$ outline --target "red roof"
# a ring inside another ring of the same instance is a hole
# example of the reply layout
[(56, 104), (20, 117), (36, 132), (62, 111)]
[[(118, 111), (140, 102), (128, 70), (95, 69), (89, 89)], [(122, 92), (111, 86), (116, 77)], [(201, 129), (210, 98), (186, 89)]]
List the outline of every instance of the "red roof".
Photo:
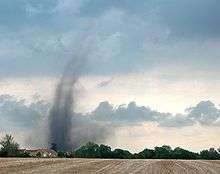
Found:
[(25, 150), (29, 152), (43, 152), (52, 153), (56, 153), (54, 150), (45, 148), (40, 148), (42, 149), (29, 149), (31, 150), (25, 149)]

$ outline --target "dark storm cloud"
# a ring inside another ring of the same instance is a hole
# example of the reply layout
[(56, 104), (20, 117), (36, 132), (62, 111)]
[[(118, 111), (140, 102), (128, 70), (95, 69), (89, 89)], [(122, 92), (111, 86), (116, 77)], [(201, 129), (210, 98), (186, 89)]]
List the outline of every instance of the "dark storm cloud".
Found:
[(149, 1), (141, 0), (135, 2), (131, 0), (114, 0), (110, 1), (100, 0), (94, 1), (89, 1), (81, 6), (81, 15), (93, 15), (97, 16), (103, 13), (107, 10), (111, 8), (115, 8), (120, 9), (131, 15), (137, 15), (143, 18), (143, 19), (151, 13), (155, 13), (153, 20), (157, 21), (161, 24), (166, 26), (170, 28), (174, 35), (181, 37), (197, 37), (201, 38), (206, 37), (220, 37), (220, 2), (217, 0), (186, 0), (182, 1), (170, 0), (165, 1), (163, 0), (147, 0)]
[(16, 31), (30, 27), (36, 26), (40, 27), (44, 26), (48, 26), (52, 24), (52, 15), (51, 10), (56, 7), (57, 1), (55, 0), (51, 0), (53, 1), (47, 0), (37, 0), (39, 1), (31, 0), (4, 0), (0, 1), (0, 24), (1, 22), (0, 30), (2, 27), (9, 31), (13, 31), (16, 32)]
[(161, 23), (166, 25), (172, 30), (173, 34), (183, 38), (187, 37), (200, 38), (220, 38), (220, 1), (216, 0), (191, 0), (179, 1), (169, 0), (158, 6), (158, 14), (160, 18)]
[[(0, 72), (0, 76), (4, 77), (13, 76), (34, 76), (44, 75), (48, 76), (61, 74), (68, 60), (66, 57), (66, 52), (71, 51), (74, 46), (78, 44), (77, 35), (82, 31), (90, 29), (93, 39), (93, 43), (98, 49), (92, 52), (89, 58), (89, 73), (106, 75), (118, 73), (122, 74), (127, 73), (144, 71), (148, 71), (157, 66), (163, 66), (172, 62), (182, 61), (188, 65), (193, 65), (201, 59), (201, 64), (211, 69), (213, 65), (219, 63), (218, 59), (219, 52), (217, 49), (220, 27), (220, 8), (219, 1), (215, 0), (192, 0), (181, 1), (167, 0), (166, 2), (161, 0), (136, 1), (126, 0), (114, 0), (110, 1), (100, 0), (78, 0), (74, 1), (66, 0), (41, 0), (37, 1), (33, 0), (2, 0), (0, 3), (0, 32), (2, 33), (0, 37), (0, 61), (1, 67)], [(204, 54), (203, 43), (213, 39), (217, 40), (210, 45), (204, 46), (208, 53)]]
[(144, 1), (146, 0), (140, 0), (135, 2), (131, 0), (113, 0), (109, 1), (101, 0), (98, 0), (94, 1), (89, 1), (81, 6), (81, 10), (80, 14), (84, 16), (96, 16), (100, 15), (111, 8), (114, 8), (121, 9), (132, 14), (142, 14), (147, 12), (153, 8), (152, 0)]

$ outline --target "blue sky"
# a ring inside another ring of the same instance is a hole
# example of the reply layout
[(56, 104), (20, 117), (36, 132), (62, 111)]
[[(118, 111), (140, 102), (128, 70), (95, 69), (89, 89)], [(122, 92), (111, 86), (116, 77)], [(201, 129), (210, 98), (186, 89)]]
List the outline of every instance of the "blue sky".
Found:
[[(166, 144), (179, 145), (195, 150), (212, 146), (217, 146), (219, 142), (218, 138), (220, 114), (219, 108), (220, 98), (219, 90), (220, 86), (219, 74), (220, 56), (220, 0), (186, 0), (182, 1), (176, 0), (99, 0), (0, 0), (0, 7), (0, 98), (1, 125), (11, 125), (2, 128), (1, 133), (8, 130), (14, 130), (18, 131), (16, 123), (18, 119), (16, 115), (27, 118), (29, 113), (36, 115), (42, 115), (39, 107), (46, 108), (52, 100), (55, 87), (67, 64), (77, 59), (81, 52), (85, 53), (81, 61), (85, 64), (82, 68), (83, 74), (77, 87), (77, 112), (89, 113), (98, 108), (100, 102), (106, 101), (109, 107), (113, 109), (111, 113), (117, 114), (121, 104), (137, 103), (137, 110), (149, 106), (149, 110), (168, 117), (162, 119), (153, 117), (155, 124), (147, 121), (133, 127), (129, 124), (118, 128), (116, 138), (112, 137), (107, 143), (113, 146), (126, 147), (134, 151), (143, 148), (147, 142), (151, 146)], [(25, 143), (23, 139), (25, 130), (20, 129), (19, 138)], [(32, 96), (38, 94), (42, 100), (34, 101)], [(161, 141), (154, 140), (155, 136), (161, 136)], [(133, 141), (137, 141), (137, 148), (132, 146)], [(131, 114), (128, 106), (126, 114)], [(27, 122), (36, 120), (31, 117)], [(11, 110), (8, 106), (12, 106), (16, 110)], [(184, 110), (191, 107), (191, 111)], [(6, 107), (6, 112), (1, 110)], [(118, 137), (123, 137), (121, 141)], [(181, 139), (186, 139), (185, 143)]]

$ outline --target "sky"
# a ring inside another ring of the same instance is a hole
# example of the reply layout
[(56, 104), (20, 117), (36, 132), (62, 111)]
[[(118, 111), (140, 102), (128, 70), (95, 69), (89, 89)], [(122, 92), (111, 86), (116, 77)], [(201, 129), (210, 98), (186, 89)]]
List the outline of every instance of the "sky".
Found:
[[(95, 111), (101, 107), (101, 118), (109, 115), (120, 116), (119, 109), (122, 105), (130, 117), (124, 120), (112, 120), (112, 116), (106, 121), (121, 122), (116, 126), (114, 135), (104, 141), (114, 147), (127, 148), (132, 151), (137, 151), (147, 147), (153, 147), (158, 145), (169, 144), (173, 146), (180, 146), (197, 151), (203, 148), (219, 147), (220, 115), (219, 107), (220, 101), (220, 81), (218, 77), (220, 70), (220, 2), (216, 0), (141, 0), (137, 1), (127, 0), (1, 0), (0, 4), (0, 100), (0, 125), (9, 125), (1, 127), (1, 135), (8, 131), (17, 132), (16, 136), (24, 146), (28, 144), (24, 139), (25, 135), (24, 125), (20, 125), (19, 120), (25, 120), (32, 125), (29, 129), (34, 130), (41, 117), (47, 115), (46, 111), (53, 100), (54, 91), (59, 80), (68, 63), (74, 59), (79, 50), (86, 50), (87, 54), (86, 59), (82, 60), (84, 65), (77, 89), (76, 111), (87, 115), (91, 115), (99, 121), (104, 119), (94, 116)], [(150, 108), (150, 114), (142, 108)], [(36, 113), (29, 118), (28, 113)], [(160, 136), (160, 141), (154, 138)], [(45, 142), (44, 138), (38, 142)], [(141, 113), (145, 116), (140, 118)]]

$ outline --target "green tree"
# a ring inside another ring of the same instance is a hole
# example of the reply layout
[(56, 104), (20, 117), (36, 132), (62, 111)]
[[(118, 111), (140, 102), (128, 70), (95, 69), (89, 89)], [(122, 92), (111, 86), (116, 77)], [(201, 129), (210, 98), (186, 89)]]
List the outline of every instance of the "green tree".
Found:
[(134, 155), (129, 152), (130, 151), (120, 149), (116, 149), (111, 153), (113, 154), (113, 158), (122, 159), (130, 159), (135, 158), (132, 156)]
[(74, 157), (89, 158), (97, 158), (101, 157), (99, 149), (99, 145), (96, 144), (91, 142), (88, 142), (86, 145), (82, 146), (78, 149), (76, 150), (74, 155), (76, 156)]
[(171, 158), (171, 156), (172, 150), (170, 146), (164, 145), (161, 147), (155, 147), (155, 151), (154, 149), (155, 153), (155, 158), (162, 159), (167, 159)]
[(195, 159), (199, 158), (199, 154), (191, 152), (187, 150), (183, 149), (179, 147), (178, 147), (174, 149), (172, 153), (172, 158), (177, 159)]
[(144, 149), (143, 151), (135, 155), (136, 157), (134, 158), (143, 159), (151, 159), (155, 158), (155, 154), (154, 150), (150, 149)]
[(112, 156), (112, 154), (111, 147), (103, 145), (102, 143), (99, 147), (99, 151), (101, 159), (102, 158), (111, 158)]
[(106, 158), (127, 159), (133, 159), (131, 158), (140, 159), (211, 159), (213, 160), (220, 159), (220, 155), (219, 151), (220, 149), (216, 150), (213, 148), (208, 149), (210, 150), (204, 150), (199, 153), (192, 152), (179, 147), (175, 148), (174, 150), (169, 146), (165, 145), (161, 147), (156, 147), (153, 149), (146, 149), (139, 153), (137, 153), (133, 154), (126, 150), (120, 149), (115, 149), (113, 152), (110, 147), (102, 144), (100, 146), (94, 143), (90, 142), (83, 146), (82, 146), (71, 154), (74, 154), (68, 157), (72, 157), (93, 158)]
[(203, 159), (215, 160), (220, 159), (220, 154), (213, 148), (208, 149), (210, 150), (204, 150), (200, 152), (200, 157)]
[(19, 144), (15, 142), (13, 136), (8, 134), (6, 134), (6, 136), (2, 138), (2, 140), (0, 142), (1, 147), (1, 151), (0, 152), (1, 156), (7, 157), (11, 157), (18, 156), (19, 154)]

